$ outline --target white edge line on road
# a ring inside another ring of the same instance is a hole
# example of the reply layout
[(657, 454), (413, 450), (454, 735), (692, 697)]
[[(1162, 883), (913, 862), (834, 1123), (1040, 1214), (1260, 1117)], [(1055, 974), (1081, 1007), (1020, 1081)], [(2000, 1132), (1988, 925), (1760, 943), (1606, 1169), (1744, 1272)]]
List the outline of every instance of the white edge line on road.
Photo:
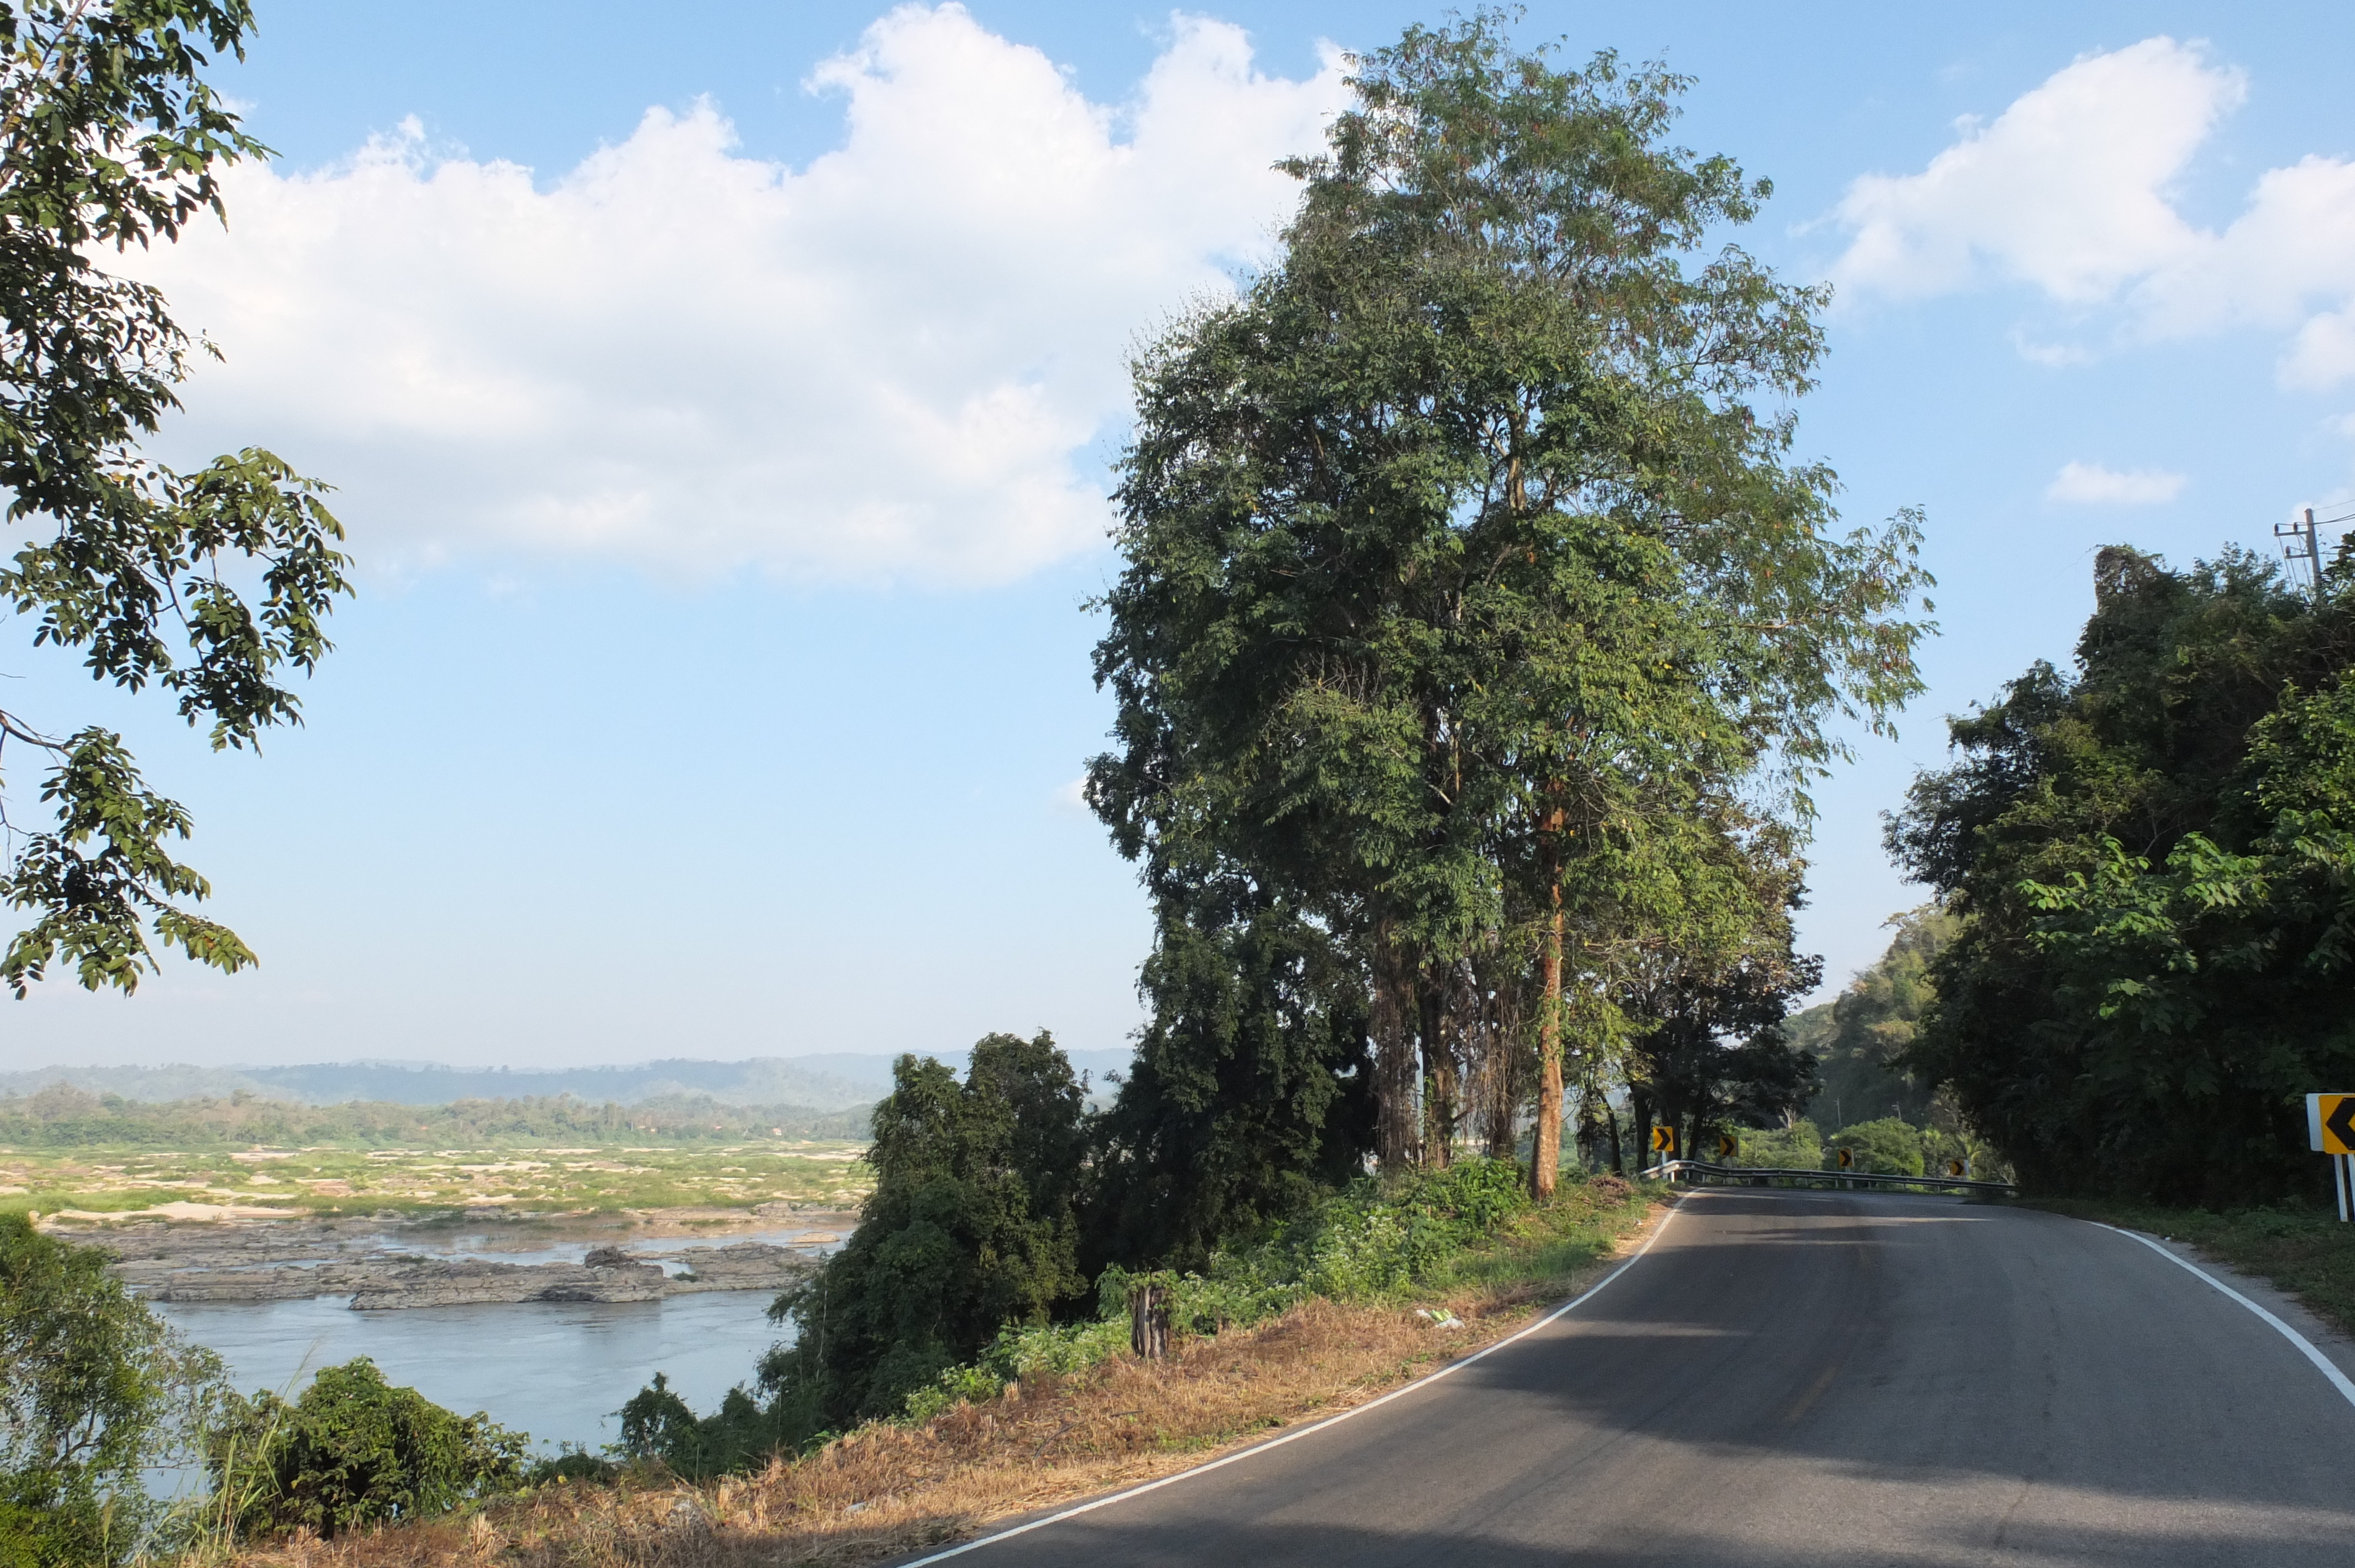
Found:
[(1648, 1253), (1682, 1205), (1678, 1197), (1640, 1249), (1588, 1290), (1523, 1329), (1444, 1367), (1367, 1403), (1231, 1455), (990, 1534), (901, 1564), (901, 1568), (921, 1568), (1183, 1481), (1243, 1460), (1253, 1458), (1290, 1443), (1371, 1411), (1447, 1377), (1561, 1319), (1600, 1293)]
[(2289, 1340), (2305, 1357), (2316, 1366), (2350, 1404), (2355, 1404), (2355, 1383), (2301, 1333), (2271, 1311), (2147, 1236), (2098, 1222), (2091, 1222), (2143, 1245), (2177, 1266), (2188, 1271), (2226, 1297), (2243, 1306)]

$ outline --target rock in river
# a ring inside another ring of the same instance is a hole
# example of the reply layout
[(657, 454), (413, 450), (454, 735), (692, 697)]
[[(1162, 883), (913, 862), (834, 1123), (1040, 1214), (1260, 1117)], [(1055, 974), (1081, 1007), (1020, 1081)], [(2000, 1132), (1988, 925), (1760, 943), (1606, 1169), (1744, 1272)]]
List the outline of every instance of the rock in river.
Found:
[(666, 1294), (666, 1274), (658, 1264), (599, 1260), (596, 1264), (522, 1266), (472, 1259), (410, 1263), (389, 1269), (357, 1289), (349, 1304), (355, 1310), (381, 1310), (421, 1307), (537, 1301), (611, 1303), (657, 1300)]

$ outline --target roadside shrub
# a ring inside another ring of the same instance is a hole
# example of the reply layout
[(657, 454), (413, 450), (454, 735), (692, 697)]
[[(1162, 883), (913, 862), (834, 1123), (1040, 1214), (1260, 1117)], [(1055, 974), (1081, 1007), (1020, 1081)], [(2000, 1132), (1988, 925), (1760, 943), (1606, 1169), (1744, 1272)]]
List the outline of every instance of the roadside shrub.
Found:
[(1205, 1335), (1267, 1320), (1309, 1295), (1352, 1302), (1399, 1295), (1457, 1260), (1464, 1251), (1530, 1207), (1525, 1170), (1510, 1160), (1474, 1159), (1385, 1192), (1369, 1179), (1316, 1205), (1306, 1216), (1249, 1245), (1212, 1254), (1205, 1271), (1135, 1273), (1109, 1266), (1097, 1280), (1098, 1315), (1094, 1320), (1064, 1325), (1010, 1325), (973, 1361), (946, 1369), (908, 1397), (901, 1418), (923, 1422), (962, 1402), (995, 1398), (1006, 1384), (1047, 1372), (1064, 1373), (1085, 1370), (1129, 1348), (1128, 1295), (1136, 1287), (1155, 1284), (1170, 1291), (1172, 1324), (1181, 1333)]
[(103, 1273), (105, 1255), (40, 1234), (23, 1213), (0, 1214), (0, 1568), (115, 1563), (142, 1547), (161, 1513), (142, 1488), (142, 1472), (193, 1451), (208, 1414), (222, 1393), (218, 1358), (175, 1335), (139, 1300)]
[(612, 1459), (591, 1453), (580, 1445), (561, 1443), (557, 1456), (534, 1460), (524, 1476), (525, 1485), (535, 1487), (570, 1482), (610, 1484), (620, 1475), (622, 1467)]
[(1795, 1170), (1818, 1169), (1824, 1157), (1820, 1134), (1814, 1123), (1802, 1119), (1791, 1128), (1768, 1130), (1740, 1128), (1739, 1162), (1745, 1166)]
[(730, 1390), (714, 1414), (699, 1418), (683, 1398), (669, 1388), (666, 1375), (658, 1372), (652, 1382), (621, 1407), (621, 1452), (629, 1458), (657, 1462), (682, 1478), (698, 1480), (752, 1468), (782, 1447), (791, 1447), (795, 1435), (782, 1428), (773, 1411), (766, 1410), (741, 1385)]
[(321, 1371), (295, 1402), (265, 1391), (249, 1400), (233, 1394), (208, 1441), (209, 1464), (221, 1510), (239, 1534), (267, 1535), (303, 1527), (326, 1538), (362, 1525), (417, 1519), (450, 1510), (469, 1500), (521, 1486), (527, 1436), (496, 1426), (483, 1413), (463, 1418), (410, 1389), (389, 1385), (371, 1361), (363, 1358)]
[(1821, 1169), (1836, 1169), (1837, 1150), (1848, 1148), (1854, 1157), (1853, 1170), (1859, 1172), (1917, 1176), (1924, 1174), (1923, 1136), (1921, 1130), (1893, 1117), (1853, 1125), (1830, 1138), (1822, 1155)]

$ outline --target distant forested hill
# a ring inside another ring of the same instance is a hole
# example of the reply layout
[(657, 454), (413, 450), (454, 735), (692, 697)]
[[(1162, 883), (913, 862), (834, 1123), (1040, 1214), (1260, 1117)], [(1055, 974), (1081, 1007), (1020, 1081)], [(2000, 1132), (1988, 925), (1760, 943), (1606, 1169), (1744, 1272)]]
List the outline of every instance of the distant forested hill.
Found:
[(666, 1097), (625, 1106), (585, 1101), (570, 1097), (474, 1099), (428, 1107), (365, 1100), (311, 1106), (239, 1094), (162, 1101), (138, 1101), (54, 1082), (33, 1095), (0, 1097), (0, 1147), (17, 1149), (133, 1148), (196, 1149), (248, 1145), (348, 1148), (540, 1146), (557, 1143), (696, 1144), (774, 1138), (863, 1140), (870, 1135), (867, 1106), (822, 1112), (797, 1106), (724, 1106), (707, 1097)]
[[(359, 1102), (421, 1107), (475, 1101), (572, 1098), (592, 1105), (636, 1106), (656, 1101), (701, 1099), (737, 1107), (797, 1107), (814, 1113), (864, 1107), (890, 1091), (890, 1056), (872, 1054), (831, 1053), (804, 1056), (727, 1062), (670, 1059), (623, 1066), (553, 1069), (469, 1069), (426, 1063), (366, 1062), (215, 1069), (192, 1066), (110, 1067), (63, 1065), (0, 1074), (0, 1097), (25, 1097), (57, 1083), (134, 1102), (229, 1099), (240, 1093), (261, 1099), (317, 1107)], [(1120, 1050), (1071, 1052), (1074, 1071), (1092, 1073), (1099, 1089), (1108, 1070), (1124, 1068), (1133, 1053)], [(938, 1054), (962, 1070), (965, 1052)]]

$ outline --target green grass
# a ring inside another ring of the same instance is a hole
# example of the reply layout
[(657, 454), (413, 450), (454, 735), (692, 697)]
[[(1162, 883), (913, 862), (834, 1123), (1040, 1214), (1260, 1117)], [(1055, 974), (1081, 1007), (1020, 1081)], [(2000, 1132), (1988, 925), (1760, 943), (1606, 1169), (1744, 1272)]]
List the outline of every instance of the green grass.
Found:
[(2239, 1271), (2264, 1279), (2292, 1296), (2340, 1331), (2355, 1334), (2355, 1224), (2340, 1224), (2328, 1210), (2265, 1208), (2223, 1212), (2158, 1207), (2089, 1200), (2035, 1201), (2030, 1206), (2188, 1242)]
[(1425, 1277), (1424, 1289), (1444, 1297), (1460, 1290), (1508, 1289), (1546, 1285), (1568, 1277), (1607, 1254), (1654, 1202), (1665, 1202), (1666, 1194), (1632, 1187), (1623, 1193), (1609, 1183), (1585, 1182), (1567, 1175), (1553, 1202), (1509, 1220), (1495, 1235), (1473, 1245)]
[(856, 1205), (869, 1186), (859, 1143), (773, 1140), (718, 1146), (452, 1150), (280, 1149), (176, 1151), (143, 1148), (0, 1149), (0, 1210), (122, 1213), (174, 1202), (279, 1209), (291, 1215), (392, 1214), (414, 1218), (489, 1206), (517, 1213), (611, 1212), (689, 1208), (742, 1211), (773, 1201)]
[(1130, 1341), (1125, 1298), (1131, 1283), (1151, 1279), (1170, 1287), (1173, 1328), (1180, 1334), (1202, 1335), (1261, 1323), (1312, 1295), (1347, 1305), (1469, 1307), (1473, 1298), (1541, 1298), (1605, 1255), (1666, 1196), (1612, 1177), (1586, 1179), (1567, 1172), (1554, 1198), (1542, 1207), (1529, 1203), (1515, 1163), (1474, 1159), (1442, 1172), (1377, 1186), (1369, 1181), (1325, 1201), (1312, 1215), (1212, 1260), (1208, 1273), (1132, 1275), (1114, 1266), (1098, 1279), (1099, 1317), (1076, 1322), (1006, 1328), (975, 1362), (953, 1368), (911, 1396), (906, 1418), (922, 1424), (957, 1403), (994, 1398), (1007, 1382), (1031, 1378), (1042, 1370), (1067, 1375), (1125, 1351)]

